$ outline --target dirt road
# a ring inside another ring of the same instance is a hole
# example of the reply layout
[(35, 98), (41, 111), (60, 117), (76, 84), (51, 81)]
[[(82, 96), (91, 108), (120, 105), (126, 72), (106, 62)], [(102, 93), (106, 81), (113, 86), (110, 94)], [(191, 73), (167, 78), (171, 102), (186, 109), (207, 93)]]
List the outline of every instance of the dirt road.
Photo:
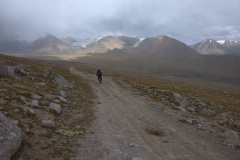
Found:
[(190, 127), (178, 122), (177, 114), (176, 111), (169, 109), (163, 105), (151, 102), (145, 97), (126, 89), (117, 83), (110, 77), (103, 77), (103, 84), (98, 83), (96, 76), (82, 73), (71, 67), (71, 72), (85, 78), (93, 88), (97, 95), (95, 110), (96, 119), (88, 131), (84, 138), (79, 140), (78, 155), (75, 159), (88, 160), (133, 160), (169, 160), (223, 160), (240, 159), (240, 156), (229, 149), (223, 146), (219, 142), (212, 139), (199, 131), (194, 130)]

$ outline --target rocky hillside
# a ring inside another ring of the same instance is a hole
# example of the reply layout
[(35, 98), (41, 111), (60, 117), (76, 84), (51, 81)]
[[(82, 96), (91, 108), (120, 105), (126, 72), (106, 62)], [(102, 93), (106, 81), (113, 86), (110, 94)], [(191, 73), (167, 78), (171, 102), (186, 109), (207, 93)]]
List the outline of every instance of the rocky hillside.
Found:
[(87, 45), (85, 50), (82, 52), (87, 53), (106, 53), (108, 51), (115, 49), (120, 49), (134, 46), (136, 43), (140, 41), (140, 39), (136, 37), (130, 37), (122, 36), (118, 37), (112, 36), (107, 36), (91, 44)]
[(29, 50), (29, 52), (38, 53), (71, 53), (75, 52), (74, 47), (67, 43), (62, 41), (54, 36), (50, 34), (45, 34), (45, 35), (34, 41)]
[[(64, 66), (63, 62), (51, 62), (23, 59), (5, 56), (0, 55), (0, 124), (1, 142), (6, 145), (0, 147), (1, 158), (8, 159), (13, 155), (13, 159), (17, 158), (24, 159), (68, 159), (75, 154), (74, 146), (76, 145), (76, 139), (84, 133), (89, 124), (94, 118), (91, 107), (92, 99), (92, 91), (86, 82), (80, 78), (73, 75), (69, 72), (68, 67)], [(16, 135), (11, 137), (8, 135)]]
[[(171, 58), (177, 59), (180, 58), (184, 58), (197, 55), (197, 52), (196, 52), (185, 44), (173, 38), (172, 38), (165, 36), (160, 36), (162, 35), (150, 38), (147, 38), (140, 43), (137, 47), (128, 48), (124, 50), (120, 51), (123, 53), (133, 55), (148, 56), (152, 57)], [(113, 52), (109, 52), (112, 53), (117, 52), (114, 49)]]
[(212, 39), (209, 39), (202, 41), (196, 44), (189, 46), (198, 52), (202, 54), (203, 54), (210, 55), (208, 54), (218, 55), (231, 54), (240, 55), (240, 41), (225, 40), (221, 40), (217, 41)]

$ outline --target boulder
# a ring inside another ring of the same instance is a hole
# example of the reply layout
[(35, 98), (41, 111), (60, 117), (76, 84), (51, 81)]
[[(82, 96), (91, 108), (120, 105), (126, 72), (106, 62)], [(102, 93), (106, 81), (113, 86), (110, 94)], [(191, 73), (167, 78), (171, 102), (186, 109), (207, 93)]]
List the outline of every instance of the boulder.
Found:
[(60, 75), (55, 73), (53, 76), (54, 80), (55, 81), (57, 85), (65, 87), (67, 87), (68, 84), (66, 80)]
[(14, 74), (14, 67), (7, 66), (6, 64), (0, 64), (0, 77), (4, 77), (8, 76), (12, 77), (16, 76)]
[(25, 66), (21, 64), (21, 65), (16, 66), (14, 70), (16, 73), (20, 73), (21, 75), (26, 76), (28, 73), (26, 70)]
[(0, 113), (0, 159), (5, 160), (10, 160), (12, 155), (13, 156), (16, 153), (21, 145), (22, 139), (22, 134), (20, 128), (6, 117), (1, 111)]
[(51, 128), (55, 127), (55, 122), (51, 121), (53, 120), (45, 119), (47, 120), (42, 120), (41, 125), (44, 127)]
[(59, 104), (55, 103), (50, 103), (49, 108), (49, 109), (57, 112), (58, 113), (62, 112), (61, 111), (61, 106)]

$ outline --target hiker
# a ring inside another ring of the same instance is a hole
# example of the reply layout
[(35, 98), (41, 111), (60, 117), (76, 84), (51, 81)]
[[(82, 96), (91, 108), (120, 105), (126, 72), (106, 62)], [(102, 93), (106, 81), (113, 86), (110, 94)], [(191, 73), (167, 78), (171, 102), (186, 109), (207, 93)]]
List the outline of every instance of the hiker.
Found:
[(98, 78), (98, 80), (101, 84), (102, 82), (102, 71), (101, 73), (100, 69), (98, 69), (96, 74)]

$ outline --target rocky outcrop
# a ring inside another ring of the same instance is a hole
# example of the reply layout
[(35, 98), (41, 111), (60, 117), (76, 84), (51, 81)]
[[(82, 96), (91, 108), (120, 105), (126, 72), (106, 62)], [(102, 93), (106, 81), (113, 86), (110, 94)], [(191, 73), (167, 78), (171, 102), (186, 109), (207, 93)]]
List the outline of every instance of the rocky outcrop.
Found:
[(68, 85), (67, 81), (60, 75), (54, 72), (47, 69), (45, 71), (44, 69), (42, 76), (46, 78), (50, 77), (51, 79), (52, 77), (58, 86), (67, 87)]
[(9, 160), (18, 150), (21, 145), (22, 140), (22, 136), (20, 128), (15, 124), (12, 122), (4, 115), (0, 112), (0, 149), (0, 159), (5, 160)]

